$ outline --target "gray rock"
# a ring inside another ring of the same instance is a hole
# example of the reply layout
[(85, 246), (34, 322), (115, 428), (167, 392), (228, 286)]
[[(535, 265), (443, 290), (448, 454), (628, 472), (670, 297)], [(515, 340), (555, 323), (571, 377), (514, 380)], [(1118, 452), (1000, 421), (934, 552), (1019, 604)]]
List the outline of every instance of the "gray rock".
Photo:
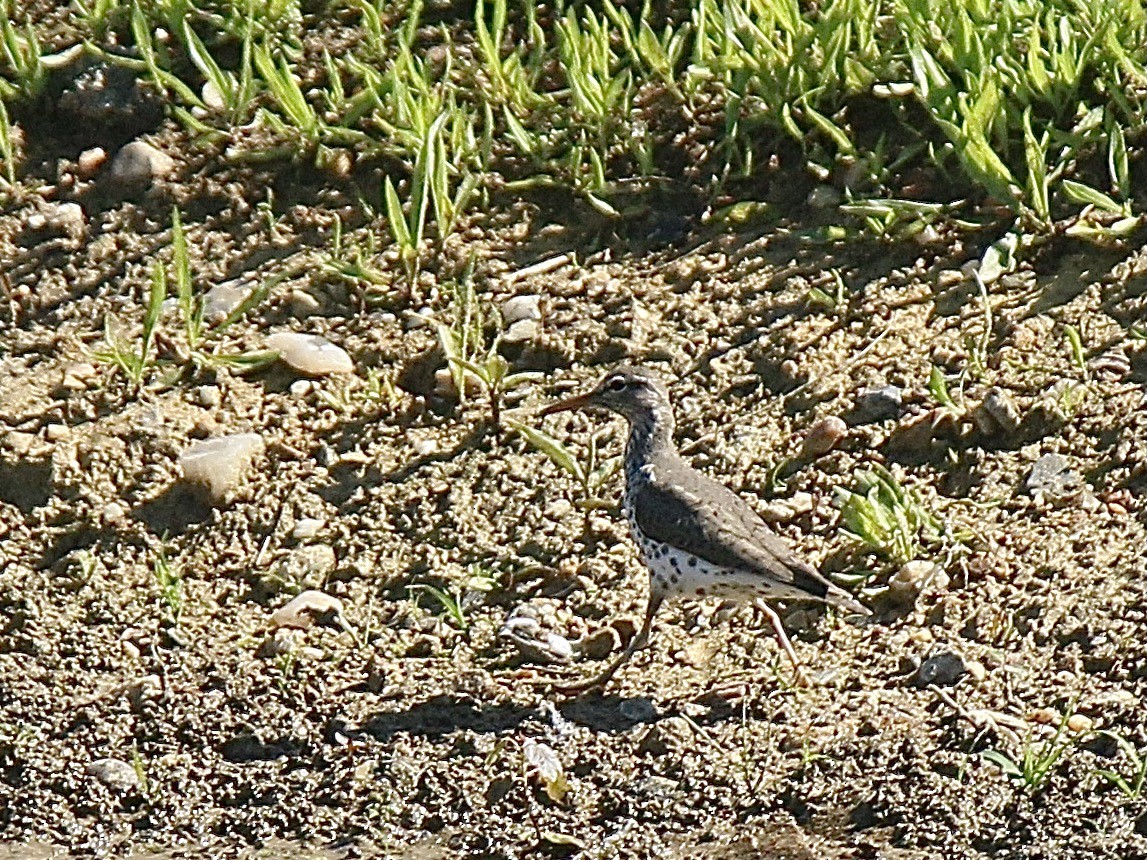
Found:
[(913, 681), (918, 688), (925, 688), (931, 685), (942, 686), (950, 686), (954, 684), (968, 672), (968, 665), (963, 656), (949, 646), (938, 644), (933, 647), (926, 659), (920, 664)]
[(541, 331), (541, 327), (538, 321), (530, 319), (523, 319), (514, 323), (507, 328), (502, 338), (503, 342), (508, 344), (527, 343), (537, 340)]
[(267, 348), (278, 352), (281, 360), (296, 370), (311, 376), (324, 376), (337, 373), (353, 373), (354, 364), (349, 354), (344, 350), (321, 336), (288, 332), (282, 332), (267, 337)]
[(274, 565), (274, 578), (294, 589), (316, 589), (324, 583), (337, 564), (337, 558), (333, 548), (325, 544), (315, 544), (297, 547), (291, 551)]
[(853, 409), (849, 416), (853, 423), (860, 424), (872, 423), (900, 417), (903, 407), (903, 394), (902, 389), (894, 385), (871, 386), (857, 393)]
[(540, 308), (541, 297), (537, 295), (521, 295), (512, 297), (502, 303), (501, 311), (504, 324), (508, 327), (518, 322), (526, 320), (538, 321), (542, 319), (541, 306)]
[(208, 439), (191, 445), (177, 460), (185, 481), (204, 487), (214, 504), (225, 503), (242, 482), (254, 459), (263, 453), (265, 446), (261, 437), (254, 433), (241, 433)]
[(1066, 495), (1079, 488), (1082, 482), (1081, 476), (1070, 468), (1067, 458), (1059, 454), (1050, 453), (1043, 455), (1037, 459), (1024, 483), (1024, 488), (1029, 494), (1038, 499), (1044, 496), (1058, 497)]
[(983, 400), (972, 412), (972, 417), (978, 429), (987, 436), (995, 436), (1000, 434), (1009, 435), (1017, 431), (1021, 425), (1022, 417), (1011, 395), (1002, 388), (994, 387), (986, 393)]
[(140, 785), (138, 773), (132, 765), (124, 761), (112, 758), (104, 758), (90, 762), (86, 767), (86, 772), (108, 787), (119, 792), (124, 793), (138, 789)]
[(148, 186), (158, 179), (165, 177), (174, 171), (175, 161), (165, 153), (145, 142), (138, 140), (127, 143), (117, 152), (111, 164), (111, 179), (128, 186)]

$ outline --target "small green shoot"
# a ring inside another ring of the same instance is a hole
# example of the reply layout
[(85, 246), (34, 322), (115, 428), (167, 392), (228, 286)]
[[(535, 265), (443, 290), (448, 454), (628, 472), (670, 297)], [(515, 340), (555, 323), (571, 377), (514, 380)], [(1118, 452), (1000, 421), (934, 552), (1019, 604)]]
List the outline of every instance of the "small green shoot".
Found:
[(416, 583), (407, 587), (410, 592), (420, 592), (430, 596), (440, 608), (444, 616), (450, 619), (453, 624), (461, 631), (467, 631), (469, 624), (462, 602), (462, 598), (457, 588), (453, 587), (450, 591), (425, 583)]
[(620, 468), (621, 457), (600, 458), (598, 450), (602, 434), (596, 434), (590, 437), (584, 462), (578, 459), (576, 455), (558, 439), (540, 428), (536, 428), (509, 418), (507, 425), (522, 436), (531, 446), (544, 454), (556, 465), (576, 480), (582, 489), (582, 498), (575, 503), (587, 512), (609, 506), (597, 494), (606, 481)]
[(153, 558), (152, 565), (153, 575), (159, 589), (161, 599), (166, 608), (169, 619), (173, 626), (178, 626), (184, 606), (184, 582), (180, 569), (169, 562), (164, 549), (160, 548)]
[(1096, 769), (1097, 775), (1116, 787), (1129, 800), (1137, 801), (1144, 796), (1144, 789), (1147, 784), (1147, 757), (1141, 755), (1128, 739), (1113, 731), (1102, 730), (1098, 733), (1114, 741), (1131, 766), (1131, 773), (1127, 776), (1110, 769)]
[(1029, 734), (1025, 737), (1019, 758), (1015, 759), (1000, 750), (989, 750), (980, 754), (982, 758), (998, 766), (1008, 778), (1023, 785), (1032, 792), (1039, 791), (1056, 766), (1075, 744), (1074, 739), (1064, 734), (1071, 713), (1070, 709), (1061, 719), (1054, 734), (1037, 743)]
[(524, 384), (543, 378), (543, 373), (532, 371), (510, 372), (510, 364), (498, 351), (501, 335), (501, 317), (493, 310), (498, 322), (497, 331), (492, 339), (487, 340), (484, 325), (487, 314), (483, 312), (473, 288), (473, 259), (455, 288), (453, 325), (438, 323), (437, 330), (440, 345), (447, 360), (460, 401), (464, 402), (468, 383), (473, 382), (485, 393), (490, 407), (490, 426), (496, 429), (500, 427), (502, 406), (506, 394)]
[(954, 399), (950, 393), (945, 375), (939, 367), (933, 365), (928, 384), (928, 389), (936, 401), (956, 415), (960, 415), (965, 411)]
[(1073, 364), (1079, 372), (1084, 382), (1088, 381), (1090, 376), (1080, 333), (1075, 326), (1068, 324), (1064, 326), (1065, 338), (1067, 342), (1071, 359)]
[(134, 349), (118, 330), (110, 315), (104, 318), (104, 337), (106, 349), (94, 352), (94, 358), (100, 362), (110, 364), (117, 368), (136, 386), (140, 386), (147, 371), (155, 362), (152, 353), (155, 331), (167, 292), (165, 271), (161, 262), (155, 261), (152, 268), (151, 284), (143, 319), (141, 338)]

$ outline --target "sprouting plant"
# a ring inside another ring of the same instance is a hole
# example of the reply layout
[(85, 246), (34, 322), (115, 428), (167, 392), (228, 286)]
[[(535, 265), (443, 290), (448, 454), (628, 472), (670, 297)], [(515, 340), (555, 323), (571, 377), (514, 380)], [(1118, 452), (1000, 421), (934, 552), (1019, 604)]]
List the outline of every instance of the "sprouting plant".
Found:
[(35, 99), (42, 92), (47, 78), (38, 40), (34, 28), (28, 23), (22, 33), (13, 21), (8, 0), (0, 0), (0, 58), (3, 62), (1, 67), (11, 74), (12, 82), (0, 76), (0, 99), (7, 100), (18, 98)]
[(999, 750), (989, 750), (981, 753), (981, 757), (999, 766), (1008, 778), (1022, 784), (1032, 791), (1039, 791), (1052, 771), (1074, 744), (1074, 739), (1064, 734), (1072, 709), (1068, 709), (1060, 721), (1054, 734), (1037, 743), (1029, 733), (1025, 736), (1018, 760)]
[(830, 310), (836, 310), (844, 305), (846, 292), (845, 283), (838, 269), (832, 267), (830, 271), (833, 281), (831, 293), (817, 286), (810, 287), (807, 296), (807, 300), (810, 304), (820, 306)]
[(1147, 757), (1141, 755), (1132, 743), (1122, 735), (1108, 730), (1101, 730), (1099, 734), (1113, 740), (1131, 765), (1131, 773), (1127, 776), (1110, 769), (1097, 769), (1096, 774), (1117, 787), (1124, 796), (1131, 800), (1138, 800), (1142, 797), (1147, 786)]
[(1075, 326), (1068, 324), (1063, 327), (1072, 362), (1080, 374), (1084, 382), (1088, 381), (1089, 373), (1085, 354), (1080, 333)]
[(437, 324), (437, 331), (440, 344), (449, 365), (456, 390), (464, 402), (467, 383), (472, 381), (486, 394), (490, 407), (490, 425), (496, 429), (501, 426), (501, 409), (505, 394), (528, 382), (542, 378), (543, 374), (532, 371), (510, 372), (509, 362), (498, 352), (501, 336), (501, 316), (493, 311), (499, 323), (497, 333), (488, 341), (485, 329), (486, 314), (482, 309), (473, 288), (473, 257), (471, 261), (456, 287), (454, 300), (455, 310), (453, 325)]
[(426, 583), (416, 583), (407, 587), (412, 592), (417, 591), (428, 595), (436, 602), (445, 616), (461, 631), (467, 630), (469, 626), (460, 592), (457, 587), (452, 587), (449, 591)]
[[(206, 302), (204, 296), (195, 294), (186, 237), (178, 209), (174, 209), (172, 219), (172, 260), (178, 305), (184, 324), (185, 346), (185, 360), (197, 366), (225, 366), (241, 371), (257, 369), (275, 360), (277, 355), (273, 350), (242, 353), (223, 353), (216, 348), (208, 351), (205, 347), (208, 339), (219, 335), (265, 299), (271, 288), (271, 282), (262, 282), (253, 289), (217, 323), (209, 326), (205, 318)], [(157, 271), (165, 295), (167, 290), (166, 277), (161, 267)]]
[(161, 599), (166, 607), (170, 621), (173, 625), (178, 626), (184, 605), (184, 583), (182, 573), (178, 567), (171, 564), (167, 558), (165, 550), (161, 547), (154, 556), (152, 562), (153, 575), (160, 592)]
[(945, 534), (943, 523), (923, 505), (916, 493), (902, 486), (893, 474), (880, 465), (858, 473), (856, 491), (837, 488), (837, 497), (841, 510), (840, 521), (847, 534), (898, 563), (904, 563), (918, 557), (921, 551), (921, 540), (937, 540)]
[(940, 368), (933, 364), (928, 384), (928, 388), (935, 400), (954, 414), (959, 415), (963, 413), (963, 407), (954, 400), (949, 390), (946, 377)]
[(586, 448), (584, 461), (579, 459), (567, 446), (544, 430), (510, 419), (506, 423), (533, 447), (544, 454), (556, 465), (576, 480), (582, 489), (582, 498), (575, 503), (586, 512), (609, 505), (596, 495), (603, 485), (620, 467), (621, 459), (617, 456), (601, 459), (599, 449), (605, 431), (592, 435)]
[(106, 349), (95, 351), (94, 358), (98, 361), (114, 365), (138, 387), (147, 371), (155, 362), (151, 354), (156, 326), (161, 314), (166, 292), (166, 277), (163, 265), (158, 260), (153, 263), (150, 289), (144, 313), (141, 336), (137, 346), (133, 347), (118, 329), (110, 314), (104, 317), (104, 338)]
[(150, 782), (147, 771), (146, 765), (139, 750), (137, 741), (133, 741), (131, 751), (131, 764), (135, 773), (140, 793), (146, 797), (150, 794)]

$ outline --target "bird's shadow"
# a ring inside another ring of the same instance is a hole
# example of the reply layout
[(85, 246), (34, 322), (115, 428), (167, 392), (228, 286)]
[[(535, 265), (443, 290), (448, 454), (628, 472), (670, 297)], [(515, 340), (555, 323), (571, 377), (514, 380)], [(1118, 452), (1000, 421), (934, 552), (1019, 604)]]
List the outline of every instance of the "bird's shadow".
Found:
[[(398, 710), (377, 712), (360, 725), (361, 732), (383, 743), (400, 734), (434, 738), (443, 737), (462, 730), (493, 734), (512, 732), (529, 723), (552, 725), (558, 718), (599, 733), (621, 734), (642, 723), (653, 723), (675, 713), (661, 708), (646, 696), (629, 697), (595, 692), (577, 697), (549, 700), (552, 709), (544, 704), (528, 706), (505, 703), (482, 702), (464, 694), (438, 695)], [(731, 707), (727, 716), (734, 716)]]

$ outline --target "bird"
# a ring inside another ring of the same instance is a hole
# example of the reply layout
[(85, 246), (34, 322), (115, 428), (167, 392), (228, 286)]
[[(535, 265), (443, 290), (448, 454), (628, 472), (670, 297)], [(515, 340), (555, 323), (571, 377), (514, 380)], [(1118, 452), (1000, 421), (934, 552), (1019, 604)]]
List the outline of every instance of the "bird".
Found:
[(780, 619), (765, 600), (816, 600), (853, 614), (869, 615), (869, 610), (795, 554), (743, 498), (718, 481), (695, 469), (679, 454), (674, 441), (675, 420), (669, 393), (661, 379), (648, 368), (622, 365), (605, 374), (590, 391), (548, 405), (539, 412), (541, 417), (574, 410), (609, 410), (627, 419), (630, 428), (624, 455), (625, 488), (621, 507), (651, 580), (643, 626), (626, 647), (600, 674), (586, 681), (559, 687), (562, 692), (576, 693), (604, 686), (635, 652), (648, 643), (654, 616), (668, 597), (715, 597), (755, 603), (764, 610), (800, 681), (804, 681), (800, 665)]

